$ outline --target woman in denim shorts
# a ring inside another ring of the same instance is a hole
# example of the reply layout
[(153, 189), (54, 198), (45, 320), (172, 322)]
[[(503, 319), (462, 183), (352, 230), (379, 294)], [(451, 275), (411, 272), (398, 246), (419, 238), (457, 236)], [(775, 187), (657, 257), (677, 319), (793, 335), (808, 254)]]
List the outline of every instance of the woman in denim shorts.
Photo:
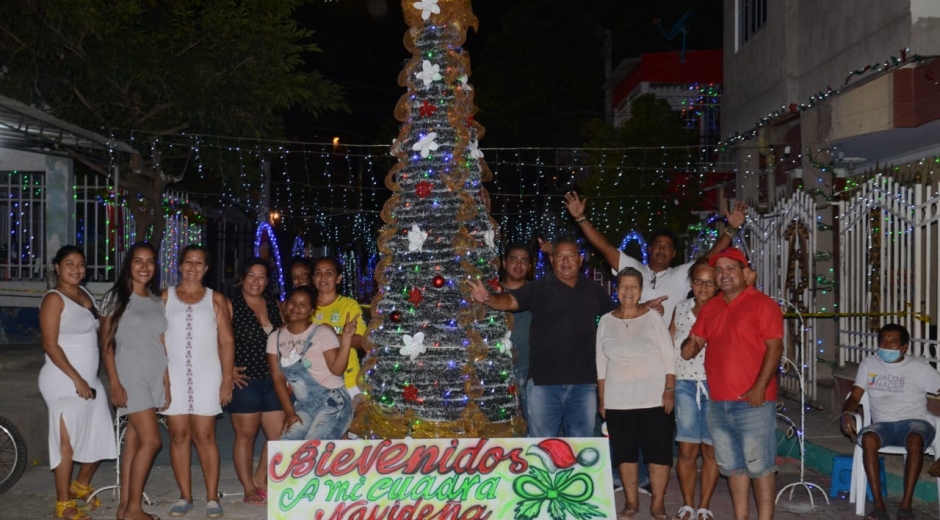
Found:
[(247, 261), (239, 280), (238, 289), (228, 302), (228, 308), (231, 316), (235, 345), (235, 365), (233, 379), (235, 385), (232, 400), (225, 408), (231, 418), (235, 435), (233, 450), (233, 461), (237, 475), (244, 491), (243, 502), (252, 505), (266, 504), (267, 492), (266, 464), (267, 460), (266, 443), (256, 467), (254, 461), (254, 444), (259, 430), (263, 430), (267, 440), (278, 440), (284, 413), (274, 388), (265, 353), (268, 336), (283, 323), (277, 300), (267, 295), (269, 271), (267, 262), (259, 258), (252, 258)]
[[(677, 520), (710, 520), (714, 518), (710, 508), (710, 501), (718, 481), (719, 475), (711, 439), (706, 422), (709, 400), (704, 365), (704, 350), (690, 360), (681, 359), (681, 344), (688, 336), (702, 306), (717, 294), (717, 288), (712, 267), (703, 261), (692, 265), (689, 271), (693, 296), (677, 305), (670, 327), (676, 351), (676, 391), (675, 408), (677, 435), (679, 450), (676, 471), (684, 504), (672, 519)], [(696, 464), (700, 451), (703, 459), (698, 508), (693, 507), (697, 472)]]

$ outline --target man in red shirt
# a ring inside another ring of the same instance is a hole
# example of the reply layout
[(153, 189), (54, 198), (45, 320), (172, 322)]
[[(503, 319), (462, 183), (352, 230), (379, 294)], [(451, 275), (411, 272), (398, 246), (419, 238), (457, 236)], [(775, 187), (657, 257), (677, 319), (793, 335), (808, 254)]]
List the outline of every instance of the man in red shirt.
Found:
[(776, 468), (775, 405), (778, 390), (775, 375), (783, 350), (783, 317), (778, 304), (745, 282), (751, 273), (746, 256), (738, 248), (728, 247), (715, 255), (709, 260), (722, 293), (704, 306), (682, 348), (682, 358), (691, 359), (706, 346), (705, 369), (709, 384), (710, 402), (707, 420), (719, 469), (729, 479), (735, 520), (745, 520), (749, 514), (749, 491), (753, 481), (760, 520), (771, 520), (774, 514), (775, 478)]

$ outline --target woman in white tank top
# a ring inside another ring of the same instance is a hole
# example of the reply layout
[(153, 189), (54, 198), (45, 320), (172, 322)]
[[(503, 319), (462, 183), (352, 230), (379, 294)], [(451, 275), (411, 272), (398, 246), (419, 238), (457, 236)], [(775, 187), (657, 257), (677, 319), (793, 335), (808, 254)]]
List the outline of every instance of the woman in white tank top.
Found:
[(234, 357), (234, 344), (230, 317), (223, 296), (201, 285), (208, 268), (208, 253), (199, 245), (190, 245), (183, 249), (179, 263), (181, 281), (179, 285), (163, 291), (168, 327), (165, 335), (172, 400), (170, 406), (164, 413), (167, 417), (171, 440), (170, 449), (171, 462), (180, 492), (180, 498), (169, 510), (170, 516), (182, 516), (194, 508), (191, 481), (191, 443), (195, 445), (204, 475), (207, 490), (207, 517), (214, 518), (222, 516), (218, 493), (220, 470), (220, 455), (215, 433), (216, 417), (231, 399), (233, 387), (232, 372)]
[[(74, 499), (81, 499), (90, 510), (100, 506), (100, 501), (92, 496), (95, 489), (89, 484), (100, 460), (116, 458), (116, 445), (111, 414), (104, 388), (97, 375), (99, 364), (97, 309), (93, 298), (80, 284), (85, 276), (85, 256), (77, 246), (67, 245), (58, 250), (53, 260), (57, 284), (41, 300), (39, 315), (42, 347), (45, 352), (45, 362), (38, 377), (39, 389), (49, 411), (49, 456), (55, 482), (56, 499), (55, 516), (60, 518), (88, 519)], [(81, 463), (77, 478), (73, 480), (73, 461)]]

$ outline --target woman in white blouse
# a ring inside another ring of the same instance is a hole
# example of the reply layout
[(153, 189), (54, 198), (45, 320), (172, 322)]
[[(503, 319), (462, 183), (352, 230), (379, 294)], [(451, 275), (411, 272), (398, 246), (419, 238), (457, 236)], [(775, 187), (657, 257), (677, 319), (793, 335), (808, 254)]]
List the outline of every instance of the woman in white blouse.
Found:
[(633, 519), (639, 509), (638, 476), (638, 457), (640, 448), (649, 467), (652, 495), (650, 511), (655, 520), (667, 520), (664, 499), (671, 467), (674, 423), (673, 410), (675, 386), (675, 357), (670, 334), (659, 315), (640, 305), (642, 294), (642, 275), (637, 269), (627, 268), (617, 274), (617, 293), (620, 304), (619, 308), (601, 317), (597, 332), (596, 355), (598, 382), (599, 410), (607, 422), (613, 461), (618, 467), (624, 488), (625, 505), (617, 519)]

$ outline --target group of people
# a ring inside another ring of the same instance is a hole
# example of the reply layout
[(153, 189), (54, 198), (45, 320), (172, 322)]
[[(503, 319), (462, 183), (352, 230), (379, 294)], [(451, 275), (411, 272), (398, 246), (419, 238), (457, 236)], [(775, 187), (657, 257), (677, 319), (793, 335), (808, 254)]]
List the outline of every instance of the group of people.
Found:
[[(670, 231), (659, 232), (649, 237), (649, 260), (645, 265), (613, 247), (585, 216), (585, 200), (573, 192), (565, 195), (568, 211), (596, 252), (615, 269), (617, 304), (601, 286), (581, 274), (582, 258), (578, 241), (565, 236), (541, 247), (549, 256), (552, 269), (539, 281), (530, 281), (531, 251), (521, 243), (507, 247), (502, 284), (507, 291), (493, 294), (480, 283), (472, 282), (472, 298), (493, 308), (516, 313), (511, 338), (517, 353), (515, 375), (520, 384), (523, 410), (532, 437), (593, 437), (597, 414), (606, 421), (613, 463), (619, 472), (626, 504), (617, 517), (626, 520), (638, 514), (641, 483), (648, 479), (653, 518), (668, 519), (664, 500), (673, 460), (674, 439), (679, 443), (677, 473), (684, 504), (674, 516), (676, 520), (712, 520), (710, 503), (720, 472), (729, 478), (736, 518), (748, 517), (748, 492), (753, 482), (760, 519), (773, 518), (776, 446), (774, 427), (776, 393), (775, 372), (782, 354), (783, 316), (777, 303), (753, 288), (754, 275), (743, 252), (731, 246), (733, 236), (744, 223), (746, 206), (738, 204), (726, 215), (728, 226), (713, 248), (702, 258), (672, 268), (678, 241)], [(696, 466), (699, 454), (703, 460), (700, 480)], [(701, 351), (708, 344), (708, 357)]]
[[(117, 518), (135, 520), (156, 518), (142, 510), (142, 491), (160, 444), (158, 413), (167, 417), (172, 465), (181, 496), (168, 512), (176, 518), (193, 510), (189, 446), (195, 445), (205, 479), (208, 517), (223, 516), (218, 493), (220, 458), (215, 436), (216, 415), (228, 410), (235, 434), (233, 462), (247, 504), (266, 504), (266, 453), (255, 465), (254, 442), (260, 430), (268, 440), (335, 439), (344, 437), (351, 421), (365, 324), (355, 300), (338, 294), (341, 270), (334, 259), (297, 259), (289, 266), (293, 289), (282, 304), (269, 294), (269, 264), (259, 257), (246, 262), (231, 300), (202, 285), (209, 263), (208, 253), (198, 245), (186, 246), (179, 259), (180, 285), (161, 291), (157, 284), (156, 250), (140, 242), (128, 249), (115, 286), (106, 294), (99, 313), (94, 297), (80, 285), (85, 275), (84, 256), (77, 246), (64, 246), (53, 259), (57, 283), (41, 302), (40, 323), (46, 362), (39, 376), (40, 391), (49, 408), (49, 446), (57, 498), (55, 517), (82, 520), (99, 504), (90, 482), (100, 460), (117, 457), (108, 396), (127, 423)], [(594, 437), (596, 416), (606, 421), (612, 458), (622, 483), (625, 503), (617, 518), (630, 519), (638, 514), (640, 488), (651, 494), (650, 511), (656, 520), (666, 520), (665, 493), (672, 467), (674, 442), (678, 441), (676, 471), (683, 502), (673, 520), (713, 520), (710, 504), (720, 474), (728, 478), (735, 518), (747, 518), (752, 486), (761, 520), (773, 518), (776, 486), (775, 376), (783, 350), (783, 316), (777, 303), (754, 288), (755, 276), (744, 253), (730, 244), (745, 218), (743, 203), (725, 214), (728, 225), (712, 249), (702, 257), (673, 268), (678, 239), (668, 230), (650, 236), (648, 264), (641, 263), (613, 247), (585, 216), (586, 201), (573, 192), (565, 195), (568, 211), (597, 253), (615, 269), (616, 304), (601, 286), (583, 276), (580, 244), (567, 236), (542, 245), (553, 267), (541, 280), (532, 281), (532, 251), (524, 244), (509, 244), (503, 261), (502, 291), (493, 293), (480, 282), (470, 280), (472, 300), (513, 314), (514, 374), (530, 437)], [(843, 414), (841, 429), (862, 447), (875, 501), (869, 520), (888, 520), (877, 477), (877, 450), (886, 445), (906, 445), (905, 491), (897, 517), (912, 520), (913, 487), (923, 463), (923, 447), (931, 444), (936, 433), (926, 411), (925, 393), (940, 393), (940, 374), (920, 359), (906, 355), (911, 337), (903, 327), (888, 324), (879, 333), (879, 354), (863, 361), (844, 410), (855, 413), (864, 393), (869, 391), (874, 424), (858, 433), (849, 413)], [(97, 376), (99, 351), (111, 384), (107, 390)], [(929, 471), (940, 477), (940, 462)]]
[[(714, 517), (709, 508), (720, 474), (728, 478), (735, 518), (749, 518), (749, 491), (753, 487), (760, 519), (772, 519), (774, 511), (776, 441), (774, 424), (777, 389), (775, 375), (783, 351), (783, 316), (777, 303), (754, 288), (756, 277), (745, 254), (730, 243), (744, 221), (745, 205), (739, 204), (726, 216), (728, 225), (712, 249), (702, 257), (672, 268), (678, 239), (668, 230), (649, 237), (649, 261), (645, 265), (613, 247), (585, 217), (585, 200), (573, 192), (565, 195), (568, 211), (596, 252), (615, 269), (617, 305), (597, 284), (580, 275), (582, 259), (578, 242), (565, 236), (540, 248), (549, 255), (552, 269), (543, 279), (532, 283), (532, 251), (524, 244), (511, 244), (505, 252), (502, 285), (508, 292), (492, 294), (481, 284), (471, 282), (473, 299), (496, 309), (513, 312), (514, 373), (520, 388), (521, 405), (532, 437), (593, 436), (596, 414), (606, 421), (613, 461), (622, 480), (625, 506), (617, 518), (628, 519), (637, 515), (639, 491), (644, 482), (651, 495), (650, 512), (659, 520), (667, 518), (663, 501), (673, 459), (673, 442), (677, 442), (676, 472), (683, 502), (673, 520), (709, 520)], [(888, 323), (878, 333), (878, 352), (861, 363), (852, 392), (845, 401), (841, 430), (863, 449), (865, 469), (875, 502), (865, 520), (889, 520), (878, 476), (878, 449), (889, 445), (906, 447), (904, 491), (896, 518), (913, 520), (912, 495), (923, 464), (924, 447), (931, 445), (937, 432), (926, 405), (926, 394), (940, 394), (940, 373), (921, 358), (908, 356), (910, 335), (903, 326)], [(853, 418), (866, 391), (870, 394), (872, 425), (858, 432)], [(927, 473), (940, 479), (940, 461), (935, 461)], [(702, 459), (700, 479), (696, 465), (700, 455)]]
[[(209, 253), (199, 245), (186, 246), (179, 257), (180, 284), (161, 291), (157, 283), (156, 250), (148, 243), (136, 243), (127, 250), (118, 278), (99, 307), (91, 294), (81, 284), (85, 276), (85, 257), (77, 246), (63, 246), (54, 257), (55, 285), (43, 298), (40, 307), (40, 330), (46, 358), (39, 377), (39, 388), (49, 410), (49, 449), (56, 490), (55, 518), (88, 520), (88, 512), (101, 505), (90, 482), (101, 460), (117, 458), (115, 431), (109, 402), (126, 421), (117, 519), (154, 520), (142, 507), (143, 490), (154, 459), (162, 444), (158, 426), (158, 414), (165, 416), (170, 438), (170, 459), (181, 497), (169, 510), (169, 516), (181, 517), (194, 509), (191, 470), (191, 446), (195, 446), (206, 484), (206, 517), (224, 516), (219, 499), (220, 455), (216, 437), (216, 417), (228, 410), (235, 434), (233, 461), (247, 504), (266, 504), (266, 456), (263, 451), (255, 467), (254, 442), (260, 429), (268, 440), (337, 439), (344, 435), (352, 419), (352, 398), (347, 388), (349, 380), (354, 388), (358, 362), (353, 360), (365, 328), (355, 301), (335, 293), (341, 275), (336, 261), (325, 257), (312, 264), (300, 259), (291, 267), (295, 285), (283, 305), (266, 293), (269, 275), (267, 262), (254, 258), (245, 263), (234, 296), (229, 300), (201, 283), (209, 267)], [(99, 359), (103, 359), (110, 388), (106, 388), (98, 377)]]

